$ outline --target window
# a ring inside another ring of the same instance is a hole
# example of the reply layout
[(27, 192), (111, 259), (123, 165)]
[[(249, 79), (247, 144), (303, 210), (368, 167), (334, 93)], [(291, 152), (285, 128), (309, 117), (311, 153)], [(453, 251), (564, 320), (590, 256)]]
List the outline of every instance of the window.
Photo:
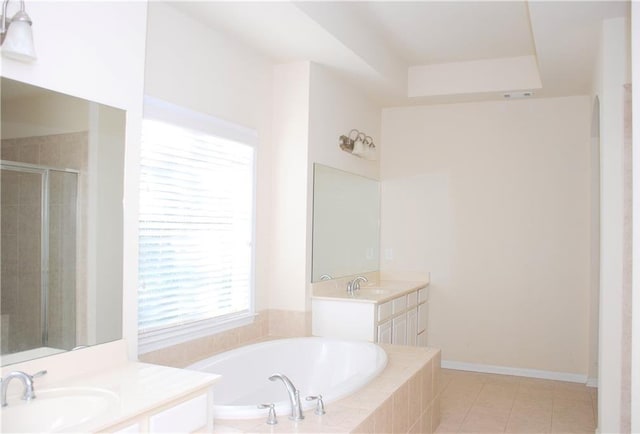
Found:
[(138, 320), (141, 353), (146, 352), (249, 322), (252, 317), (254, 188), (255, 132), (151, 99), (145, 99), (145, 113), (142, 129), (140, 180)]

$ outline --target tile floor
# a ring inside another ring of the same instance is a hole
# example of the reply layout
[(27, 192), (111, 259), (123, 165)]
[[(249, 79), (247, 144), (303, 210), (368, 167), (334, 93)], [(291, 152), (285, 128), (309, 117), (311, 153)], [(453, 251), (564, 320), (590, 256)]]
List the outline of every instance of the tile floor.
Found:
[(574, 383), (509, 376), (468, 372), (442, 369), (443, 391), (441, 397), (441, 423), (435, 433), (594, 433), (596, 428), (597, 389)]

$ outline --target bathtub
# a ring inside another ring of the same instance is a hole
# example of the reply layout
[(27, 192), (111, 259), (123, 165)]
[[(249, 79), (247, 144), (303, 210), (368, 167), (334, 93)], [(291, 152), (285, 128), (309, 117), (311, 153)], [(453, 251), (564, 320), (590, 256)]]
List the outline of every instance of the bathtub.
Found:
[(325, 405), (353, 393), (377, 376), (386, 366), (387, 356), (383, 349), (373, 343), (312, 337), (304, 338), (281, 339), (250, 345), (226, 352), (198, 362), (187, 367), (189, 369), (223, 375), (214, 387), (214, 417), (224, 419), (246, 419), (266, 417), (267, 410), (257, 408), (258, 404), (274, 403), (279, 417), (287, 417), (290, 413), (290, 404), (286, 390), (281, 381), (273, 382), (268, 380), (269, 376), (275, 373), (286, 375), (300, 392), (303, 409), (313, 408), (316, 403), (305, 401), (306, 396), (322, 394)]

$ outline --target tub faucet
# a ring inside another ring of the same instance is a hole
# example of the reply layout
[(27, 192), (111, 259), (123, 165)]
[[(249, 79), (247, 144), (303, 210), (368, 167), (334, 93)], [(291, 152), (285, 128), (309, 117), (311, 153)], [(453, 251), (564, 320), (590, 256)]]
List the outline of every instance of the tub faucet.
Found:
[(282, 374), (276, 373), (269, 377), (269, 380), (272, 381), (281, 380), (284, 384), (287, 390), (289, 397), (291, 405), (291, 414), (288, 418), (294, 421), (299, 421), (305, 418), (302, 412), (302, 407), (300, 399), (300, 392), (295, 387), (288, 377)]
[(24, 388), (24, 392), (22, 398), (24, 400), (31, 400), (36, 398), (33, 385), (33, 378), (43, 376), (48, 372), (44, 370), (32, 375), (26, 374), (25, 372), (19, 371), (14, 371), (10, 373), (4, 378), (1, 380), (0, 399), (0, 407), (7, 407), (7, 400), (6, 396), (9, 383), (12, 379), (17, 378), (22, 381)]

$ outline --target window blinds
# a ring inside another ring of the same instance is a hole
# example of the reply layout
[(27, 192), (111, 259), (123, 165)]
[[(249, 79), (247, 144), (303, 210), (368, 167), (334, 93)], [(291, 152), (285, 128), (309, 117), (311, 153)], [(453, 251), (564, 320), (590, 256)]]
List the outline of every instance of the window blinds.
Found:
[(253, 219), (254, 151), (252, 146), (184, 128), (154, 119), (144, 119), (141, 152), (139, 238), (139, 274), (138, 319), (140, 333), (211, 319), (223, 319), (242, 313), (248, 313), (251, 307)]

